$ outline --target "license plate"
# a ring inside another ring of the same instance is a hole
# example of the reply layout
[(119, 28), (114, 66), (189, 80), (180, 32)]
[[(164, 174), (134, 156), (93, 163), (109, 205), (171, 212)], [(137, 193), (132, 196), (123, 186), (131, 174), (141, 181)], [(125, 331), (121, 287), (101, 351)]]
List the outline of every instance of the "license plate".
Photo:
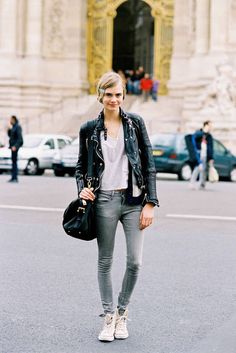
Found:
[(164, 152), (163, 150), (153, 150), (153, 156), (161, 156), (165, 153)]

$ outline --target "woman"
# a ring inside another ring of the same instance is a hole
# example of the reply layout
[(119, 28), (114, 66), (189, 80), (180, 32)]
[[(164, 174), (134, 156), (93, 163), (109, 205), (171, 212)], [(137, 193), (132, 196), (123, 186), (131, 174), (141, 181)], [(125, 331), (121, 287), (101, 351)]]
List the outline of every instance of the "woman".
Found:
[[(123, 339), (128, 338), (127, 323), (128, 311), (127, 307), (136, 282), (142, 259), (143, 237), (143, 229), (152, 224), (154, 213), (154, 206), (158, 204), (156, 193), (156, 174), (151, 147), (143, 120), (139, 116), (124, 112), (120, 107), (125, 95), (125, 85), (119, 75), (113, 72), (108, 72), (103, 75), (98, 83), (97, 89), (98, 99), (103, 106), (103, 110), (95, 120), (82, 126), (80, 132), (80, 148), (78, 162), (76, 168), (76, 178), (79, 197), (84, 200), (94, 200), (98, 249), (98, 282), (105, 319), (103, 328), (98, 337), (100, 341), (112, 341), (116, 338)], [(114, 307), (112, 290), (111, 271), (116, 230), (118, 221), (122, 223), (126, 238), (127, 250), (127, 264), (121, 290), (119, 294), (117, 308)], [(93, 169), (92, 188), (88, 188), (86, 180), (88, 157), (88, 147), (93, 143)]]

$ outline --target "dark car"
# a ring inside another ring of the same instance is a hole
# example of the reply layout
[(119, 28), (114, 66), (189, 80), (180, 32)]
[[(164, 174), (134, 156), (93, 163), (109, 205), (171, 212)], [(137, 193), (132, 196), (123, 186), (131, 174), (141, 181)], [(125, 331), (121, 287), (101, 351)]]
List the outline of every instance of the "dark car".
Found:
[[(180, 180), (189, 180), (192, 172), (192, 167), (189, 160), (189, 156), (185, 141), (185, 134), (177, 133), (162, 133), (151, 136), (150, 138), (152, 145), (154, 160), (157, 173), (170, 173), (177, 174)], [(214, 139), (214, 165), (218, 172), (221, 179), (228, 179), (232, 181), (236, 181), (236, 157), (218, 140)]]
[(66, 146), (56, 155), (55, 156), (53, 162), (53, 168), (55, 176), (59, 176), (61, 177), (66, 175), (64, 174), (69, 174), (70, 176), (74, 176), (75, 172), (75, 167), (78, 159), (79, 145), (79, 140), (77, 137), (71, 144)]

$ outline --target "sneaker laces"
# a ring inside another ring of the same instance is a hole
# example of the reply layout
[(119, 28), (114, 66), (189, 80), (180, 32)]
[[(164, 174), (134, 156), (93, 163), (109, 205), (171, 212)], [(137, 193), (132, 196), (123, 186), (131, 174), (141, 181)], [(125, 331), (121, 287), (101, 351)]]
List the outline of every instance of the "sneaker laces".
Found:
[(105, 318), (104, 323), (104, 324), (103, 328), (111, 326), (113, 322), (114, 319), (114, 315), (116, 314), (108, 314), (102, 313), (104, 314), (100, 314), (99, 317), (101, 317)]
[(132, 321), (128, 318), (127, 314), (125, 315), (119, 315), (116, 320), (116, 326), (119, 330), (120, 329), (126, 328), (127, 322), (128, 321)]

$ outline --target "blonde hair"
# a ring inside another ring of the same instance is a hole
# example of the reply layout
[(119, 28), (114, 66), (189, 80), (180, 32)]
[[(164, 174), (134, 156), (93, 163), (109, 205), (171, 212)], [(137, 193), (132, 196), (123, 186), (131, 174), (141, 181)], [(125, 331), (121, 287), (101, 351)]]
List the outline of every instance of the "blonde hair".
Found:
[(126, 88), (125, 83), (120, 75), (112, 71), (104, 74), (102, 76), (99, 80), (97, 86), (97, 98), (100, 103), (102, 103), (105, 92), (106, 89), (109, 88), (113, 87), (121, 83), (123, 88), (123, 99), (125, 98), (126, 92)]

